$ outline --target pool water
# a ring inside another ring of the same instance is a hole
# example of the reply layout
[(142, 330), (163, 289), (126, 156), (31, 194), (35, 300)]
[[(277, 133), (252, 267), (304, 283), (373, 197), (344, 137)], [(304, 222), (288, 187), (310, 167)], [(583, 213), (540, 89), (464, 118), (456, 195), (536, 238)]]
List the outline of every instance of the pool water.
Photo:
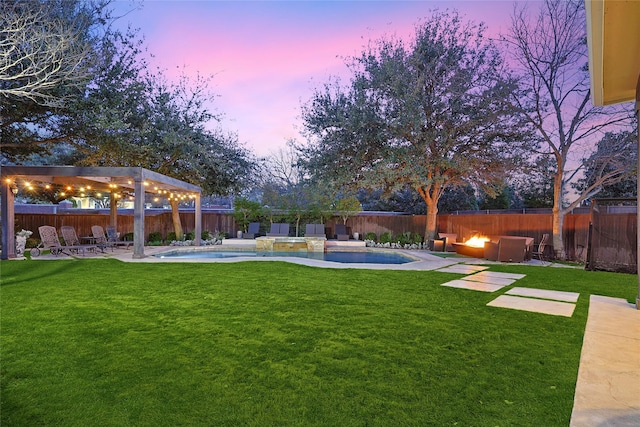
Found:
[(295, 257), (342, 263), (388, 264), (402, 264), (416, 261), (417, 260), (399, 253), (385, 252), (360, 251), (356, 252), (328, 252), (324, 253), (302, 252), (264, 252), (240, 251), (174, 251), (172, 252), (154, 255), (160, 258), (183, 259), (207, 258), (219, 259), (243, 257)]

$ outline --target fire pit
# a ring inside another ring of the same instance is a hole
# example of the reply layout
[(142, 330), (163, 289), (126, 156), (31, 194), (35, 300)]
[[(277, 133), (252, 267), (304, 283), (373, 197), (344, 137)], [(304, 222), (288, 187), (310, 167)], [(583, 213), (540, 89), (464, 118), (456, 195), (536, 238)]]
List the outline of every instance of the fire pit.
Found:
[(474, 236), (463, 243), (452, 243), (457, 254), (463, 255), (475, 258), (484, 258), (484, 243), (490, 239), (482, 236)]

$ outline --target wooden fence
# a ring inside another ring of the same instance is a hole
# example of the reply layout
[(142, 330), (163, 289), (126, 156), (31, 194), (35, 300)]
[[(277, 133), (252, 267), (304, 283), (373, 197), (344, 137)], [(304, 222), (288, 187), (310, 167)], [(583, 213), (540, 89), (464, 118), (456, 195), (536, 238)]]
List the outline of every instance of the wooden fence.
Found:
[[(467, 238), (477, 233), (488, 235), (508, 235), (533, 237), (538, 243), (544, 233), (552, 233), (552, 218), (550, 213), (535, 214), (493, 213), (488, 215), (470, 214), (447, 214), (438, 216), (437, 226), (439, 232), (457, 234), (459, 238)], [(375, 233), (378, 237), (383, 233), (388, 232), (395, 236), (407, 232), (424, 235), (426, 215), (395, 215), (362, 212), (348, 219), (347, 224), (351, 232), (359, 232), (362, 239), (367, 232)], [(70, 225), (76, 228), (78, 235), (91, 235), (91, 225), (100, 225), (105, 226), (109, 224), (109, 216), (107, 212), (96, 212), (90, 211), (76, 212), (70, 210), (65, 212), (51, 213), (16, 213), (16, 227), (34, 231), (37, 238), (37, 228), (42, 225), (52, 225), (58, 229), (64, 225)], [(603, 230), (607, 227), (606, 241), (599, 242), (596, 257), (612, 257), (630, 262), (635, 259), (636, 245), (617, 243), (635, 241), (636, 229), (628, 224), (634, 224), (636, 214), (627, 214), (624, 218), (620, 216), (602, 219), (598, 226)], [(564, 226), (564, 242), (567, 258), (586, 262), (589, 237), (590, 213), (574, 213), (566, 216)], [(204, 210), (202, 214), (202, 229), (212, 232), (223, 232), (234, 238), (239, 228), (230, 212), (212, 212)], [(173, 229), (170, 212), (149, 210), (145, 214), (145, 237), (154, 232), (159, 232), (164, 239)], [(133, 213), (118, 213), (118, 231), (122, 234), (133, 232)], [(188, 233), (195, 228), (195, 218), (192, 212), (180, 212), (183, 230)], [(341, 220), (336, 218), (325, 223), (329, 237), (333, 235), (336, 223)], [(268, 224), (262, 224), (262, 233), (268, 231)], [(291, 233), (295, 235), (295, 225), (292, 223)], [(305, 229), (303, 224), (300, 233)]]
[[(475, 214), (463, 215), (438, 215), (438, 230), (442, 232), (453, 233), (465, 239), (475, 234), (494, 235), (507, 235), (533, 237), (535, 242), (539, 242), (545, 233), (552, 234), (552, 214), (502, 214), (480, 215)], [(563, 241), (567, 258), (573, 260), (586, 261), (589, 233), (590, 213), (574, 213), (565, 216)]]

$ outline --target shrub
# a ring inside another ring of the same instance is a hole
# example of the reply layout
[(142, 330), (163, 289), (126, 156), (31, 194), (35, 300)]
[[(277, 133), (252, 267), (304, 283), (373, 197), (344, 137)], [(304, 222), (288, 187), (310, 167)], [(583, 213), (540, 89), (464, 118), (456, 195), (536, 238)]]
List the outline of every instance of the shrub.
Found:
[(414, 233), (413, 236), (413, 243), (418, 244), (423, 242), (423, 237), (418, 233)]
[(211, 240), (213, 236), (212, 236), (210, 232), (206, 230), (205, 230), (201, 232), (201, 239), (204, 240)]
[(412, 233), (410, 232), (406, 232), (404, 233), (396, 236), (396, 237), (395, 241), (401, 244), (402, 245), (411, 244), (413, 243), (412, 238)]
[(40, 242), (40, 240), (36, 238), (28, 238), (26, 241), (26, 248), (34, 248), (38, 246)]
[(162, 242), (162, 234), (159, 232), (150, 232), (148, 236), (148, 242)]
[(172, 242), (172, 241), (176, 241), (177, 239), (175, 232), (169, 232), (167, 235), (167, 241)]
[(185, 240), (194, 240), (195, 238), (195, 232), (192, 231), (185, 234)]
[(134, 239), (134, 233), (132, 232), (128, 232), (130, 233), (125, 233), (123, 236), (123, 240), (126, 241), (133, 241)]
[(392, 239), (392, 234), (389, 232), (385, 232), (380, 235), (380, 237), (379, 242), (384, 244), (385, 243), (391, 243)]
[(376, 233), (371, 232), (367, 232), (364, 237), (365, 240), (373, 241), (377, 242), (377, 237)]

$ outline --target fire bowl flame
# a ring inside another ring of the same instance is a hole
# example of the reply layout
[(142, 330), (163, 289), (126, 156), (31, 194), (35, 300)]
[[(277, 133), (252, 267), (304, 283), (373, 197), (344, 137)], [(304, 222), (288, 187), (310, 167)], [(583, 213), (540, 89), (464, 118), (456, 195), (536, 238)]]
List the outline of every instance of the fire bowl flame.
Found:
[(453, 243), (454, 248), (457, 254), (468, 256), (475, 258), (484, 258), (484, 243), (491, 240), (484, 236), (474, 236), (469, 239), (463, 243)]

